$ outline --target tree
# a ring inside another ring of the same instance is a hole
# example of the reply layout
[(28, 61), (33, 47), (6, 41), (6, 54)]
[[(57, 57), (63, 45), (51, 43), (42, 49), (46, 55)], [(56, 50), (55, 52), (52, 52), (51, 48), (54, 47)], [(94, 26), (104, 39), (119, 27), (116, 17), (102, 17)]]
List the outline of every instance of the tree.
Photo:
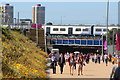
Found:
[(48, 23), (45, 24), (47, 25), (53, 25), (53, 23), (52, 22), (48, 22)]
[(113, 32), (114, 34), (114, 45), (116, 41), (115, 40), (116, 36), (115, 38), (116, 35), (115, 34), (119, 32), (120, 32), (120, 29), (117, 29), (113, 28), (113, 29), (108, 31), (108, 43), (112, 45), (113, 43)]

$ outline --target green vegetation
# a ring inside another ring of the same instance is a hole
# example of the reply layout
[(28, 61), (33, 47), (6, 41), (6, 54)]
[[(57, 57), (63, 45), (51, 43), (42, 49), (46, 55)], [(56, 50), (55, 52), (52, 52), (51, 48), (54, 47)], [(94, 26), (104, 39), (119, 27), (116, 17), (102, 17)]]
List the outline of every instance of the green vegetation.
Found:
[(53, 25), (53, 23), (52, 22), (48, 22), (48, 23), (45, 24), (47, 25)]
[(3, 54), (2, 68), (3, 74), (3, 78), (13, 78), (17, 80), (19, 79), (17, 78), (25, 78), (22, 80), (29, 80), (31, 78), (40, 78), (44, 79), (47, 78), (47, 73), (45, 71), (47, 67), (46, 66), (46, 62), (47, 64), (46, 58), (48, 57), (46, 52), (41, 51), (41, 49), (36, 47), (34, 43), (22, 34), (21, 35), (18, 31), (7, 29), (9, 28), (2, 28), (2, 45), (3, 51), (2, 56)]
[(116, 33), (120, 33), (120, 29), (113, 29), (109, 31), (108, 34), (108, 42), (111, 46), (113, 43), (113, 32), (114, 34), (114, 45), (116, 41)]

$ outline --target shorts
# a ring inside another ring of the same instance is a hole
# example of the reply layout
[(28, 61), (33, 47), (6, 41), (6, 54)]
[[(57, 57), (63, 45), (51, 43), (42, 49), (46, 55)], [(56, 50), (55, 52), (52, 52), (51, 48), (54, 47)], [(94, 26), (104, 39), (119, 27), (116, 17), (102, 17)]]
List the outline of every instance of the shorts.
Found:
[(78, 64), (78, 68), (79, 66), (80, 68), (84, 66), (82, 64)]
[(70, 63), (70, 66), (73, 66), (74, 64), (75, 63)]

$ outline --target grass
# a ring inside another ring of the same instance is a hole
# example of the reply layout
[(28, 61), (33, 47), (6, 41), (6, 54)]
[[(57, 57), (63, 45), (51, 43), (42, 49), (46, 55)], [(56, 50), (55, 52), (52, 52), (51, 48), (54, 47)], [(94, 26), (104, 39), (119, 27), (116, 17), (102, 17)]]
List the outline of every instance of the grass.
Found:
[(45, 69), (47, 68), (46, 66), (47, 60), (46, 62), (47, 53), (46, 53), (42, 51), (41, 50), (41, 49), (36, 47), (34, 43), (22, 34), (21, 34), (17, 31), (8, 29), (6, 28), (2, 28), (2, 51), (3, 49), (2, 53), (3, 57), (2, 64), (3, 78), (12, 78), (16, 79), (21, 78), (25, 78), (24, 80), (28, 80), (27, 78), (47, 78), (47, 73), (46, 75)]

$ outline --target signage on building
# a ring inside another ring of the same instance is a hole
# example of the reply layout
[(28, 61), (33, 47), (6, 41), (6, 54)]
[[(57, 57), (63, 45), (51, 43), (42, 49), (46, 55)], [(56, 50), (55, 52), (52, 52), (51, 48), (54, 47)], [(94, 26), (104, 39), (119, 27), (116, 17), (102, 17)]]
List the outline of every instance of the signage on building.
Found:
[[(37, 24), (37, 28), (42, 28), (42, 24)], [(36, 24), (31, 24), (32, 29), (33, 28), (36, 28)]]

